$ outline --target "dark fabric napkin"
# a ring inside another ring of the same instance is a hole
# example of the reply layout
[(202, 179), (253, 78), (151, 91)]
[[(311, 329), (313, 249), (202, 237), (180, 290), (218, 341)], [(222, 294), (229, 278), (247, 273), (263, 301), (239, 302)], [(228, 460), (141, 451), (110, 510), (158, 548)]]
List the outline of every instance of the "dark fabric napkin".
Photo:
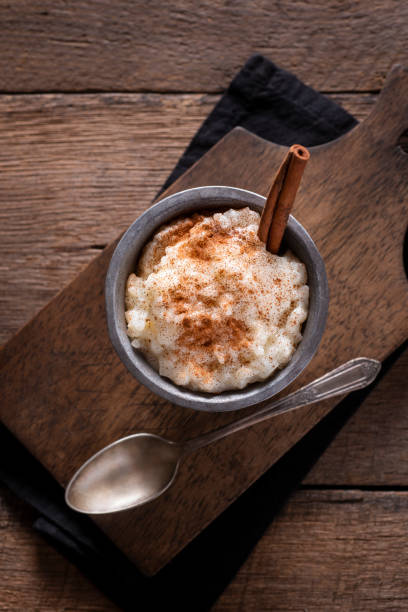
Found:
[[(64, 503), (63, 490), (41, 465), (3, 426), (0, 431), (1, 459), (0, 478), (14, 492), (37, 510), (39, 515), (33, 526), (81, 569), (108, 597), (124, 610), (155, 610), (170, 609), (200, 612), (209, 609), (230, 581), (287, 498), (357, 407), (368, 390), (351, 395), (324, 419), (160, 572), (152, 578), (145, 578), (88, 518), (71, 511)], [(356, 125), (356, 120), (336, 104), (303, 84), (294, 76), (259, 55), (254, 55), (233, 80), (225, 94), (201, 127), (163, 187), (167, 187), (214, 144), (235, 126), (240, 125), (260, 136), (282, 145), (297, 143), (307, 146), (318, 145), (339, 137)]]

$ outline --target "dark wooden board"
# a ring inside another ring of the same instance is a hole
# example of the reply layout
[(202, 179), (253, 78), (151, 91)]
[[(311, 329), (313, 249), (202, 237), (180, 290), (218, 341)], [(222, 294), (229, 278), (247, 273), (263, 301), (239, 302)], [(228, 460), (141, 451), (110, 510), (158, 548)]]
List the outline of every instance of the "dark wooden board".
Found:
[(235, 73), (253, 52), (261, 52), (283, 67), (294, 72), (309, 85), (324, 91), (358, 90), (367, 91), (381, 88), (383, 80), (393, 61), (408, 63), (408, 4), (397, 0), (356, 0), (346, 3), (317, 0), (313, 2), (260, 0), (256, 2), (215, 0), (193, 3), (183, 0), (167, 3), (157, 0), (119, 0), (113, 3), (109, 0), (77, 0), (73, 4), (60, 0), (21, 0), (14, 2), (0, 0), (0, 21), (2, 29), (0, 40), (0, 90), (5, 92), (60, 91), (144, 91), (207, 92), (222, 91)]
[[(382, 359), (406, 338), (408, 331), (405, 309), (407, 289), (401, 254), (405, 222), (401, 221), (408, 195), (408, 157), (395, 144), (405, 127), (408, 73), (399, 68), (393, 72), (373, 113), (364, 123), (338, 141), (314, 149), (294, 213), (312, 234), (326, 261), (331, 292), (331, 303), (327, 330), (318, 354), (294, 387), (303, 383), (359, 353)], [(104, 327), (103, 281), (111, 246), (7, 344), (2, 354), (3, 366), (2, 376), (6, 391), (2, 414), (7, 425), (64, 485), (77, 467), (94, 451), (116, 438), (138, 430), (157, 431), (174, 439), (184, 439), (234, 419), (239, 415), (208, 415), (170, 406), (143, 389), (132, 379), (111, 349)], [(176, 483), (166, 494), (148, 506), (96, 521), (110, 536), (146, 573), (154, 573), (308, 430), (335, 404), (326, 402), (254, 427), (190, 456), (182, 466)], [(199, 184), (230, 184), (265, 193), (284, 149), (236, 129), (172, 187), (171, 191)]]

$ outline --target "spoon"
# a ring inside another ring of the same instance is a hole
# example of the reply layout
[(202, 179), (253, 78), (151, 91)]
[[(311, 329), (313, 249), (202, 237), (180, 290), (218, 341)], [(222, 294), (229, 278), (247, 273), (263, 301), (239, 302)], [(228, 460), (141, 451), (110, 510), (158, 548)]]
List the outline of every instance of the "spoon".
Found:
[(102, 449), (85, 462), (74, 475), (66, 488), (65, 499), (68, 506), (79, 512), (89, 514), (105, 514), (129, 509), (151, 501), (159, 496), (170, 487), (175, 478), (181, 458), (192, 451), (208, 445), (229, 435), (267, 419), (319, 401), (366, 387), (376, 378), (381, 366), (380, 362), (366, 358), (357, 358), (349, 361), (284, 398), (271, 402), (252, 414), (225, 426), (185, 442), (177, 443), (149, 433), (139, 433), (122, 438)]

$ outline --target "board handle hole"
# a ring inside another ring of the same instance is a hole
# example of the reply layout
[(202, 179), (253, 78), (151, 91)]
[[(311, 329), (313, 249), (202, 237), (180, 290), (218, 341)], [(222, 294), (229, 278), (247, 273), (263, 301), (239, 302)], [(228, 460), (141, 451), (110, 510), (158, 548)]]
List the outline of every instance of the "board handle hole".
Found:
[(405, 272), (408, 281), (408, 226), (407, 226), (404, 239), (403, 250), (403, 261)]
[(407, 128), (400, 136), (397, 142), (397, 144), (401, 149), (404, 153), (408, 154), (408, 130)]

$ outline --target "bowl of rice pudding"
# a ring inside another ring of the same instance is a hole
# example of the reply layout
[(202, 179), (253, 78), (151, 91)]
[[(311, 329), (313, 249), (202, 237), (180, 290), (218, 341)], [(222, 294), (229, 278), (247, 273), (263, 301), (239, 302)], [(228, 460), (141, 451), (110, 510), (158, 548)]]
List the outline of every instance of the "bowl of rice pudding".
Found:
[(314, 243), (302, 225), (290, 216), (279, 255), (270, 254), (256, 235), (265, 198), (255, 193), (233, 187), (211, 186), (191, 189), (166, 197), (143, 213), (126, 231), (114, 251), (107, 274), (105, 291), (108, 328), (111, 341), (123, 363), (136, 378), (156, 394), (178, 405), (205, 411), (223, 411), (240, 409), (268, 399), (290, 384), (308, 364), (316, 351), (324, 331), (328, 309), (329, 293), (324, 263)]

